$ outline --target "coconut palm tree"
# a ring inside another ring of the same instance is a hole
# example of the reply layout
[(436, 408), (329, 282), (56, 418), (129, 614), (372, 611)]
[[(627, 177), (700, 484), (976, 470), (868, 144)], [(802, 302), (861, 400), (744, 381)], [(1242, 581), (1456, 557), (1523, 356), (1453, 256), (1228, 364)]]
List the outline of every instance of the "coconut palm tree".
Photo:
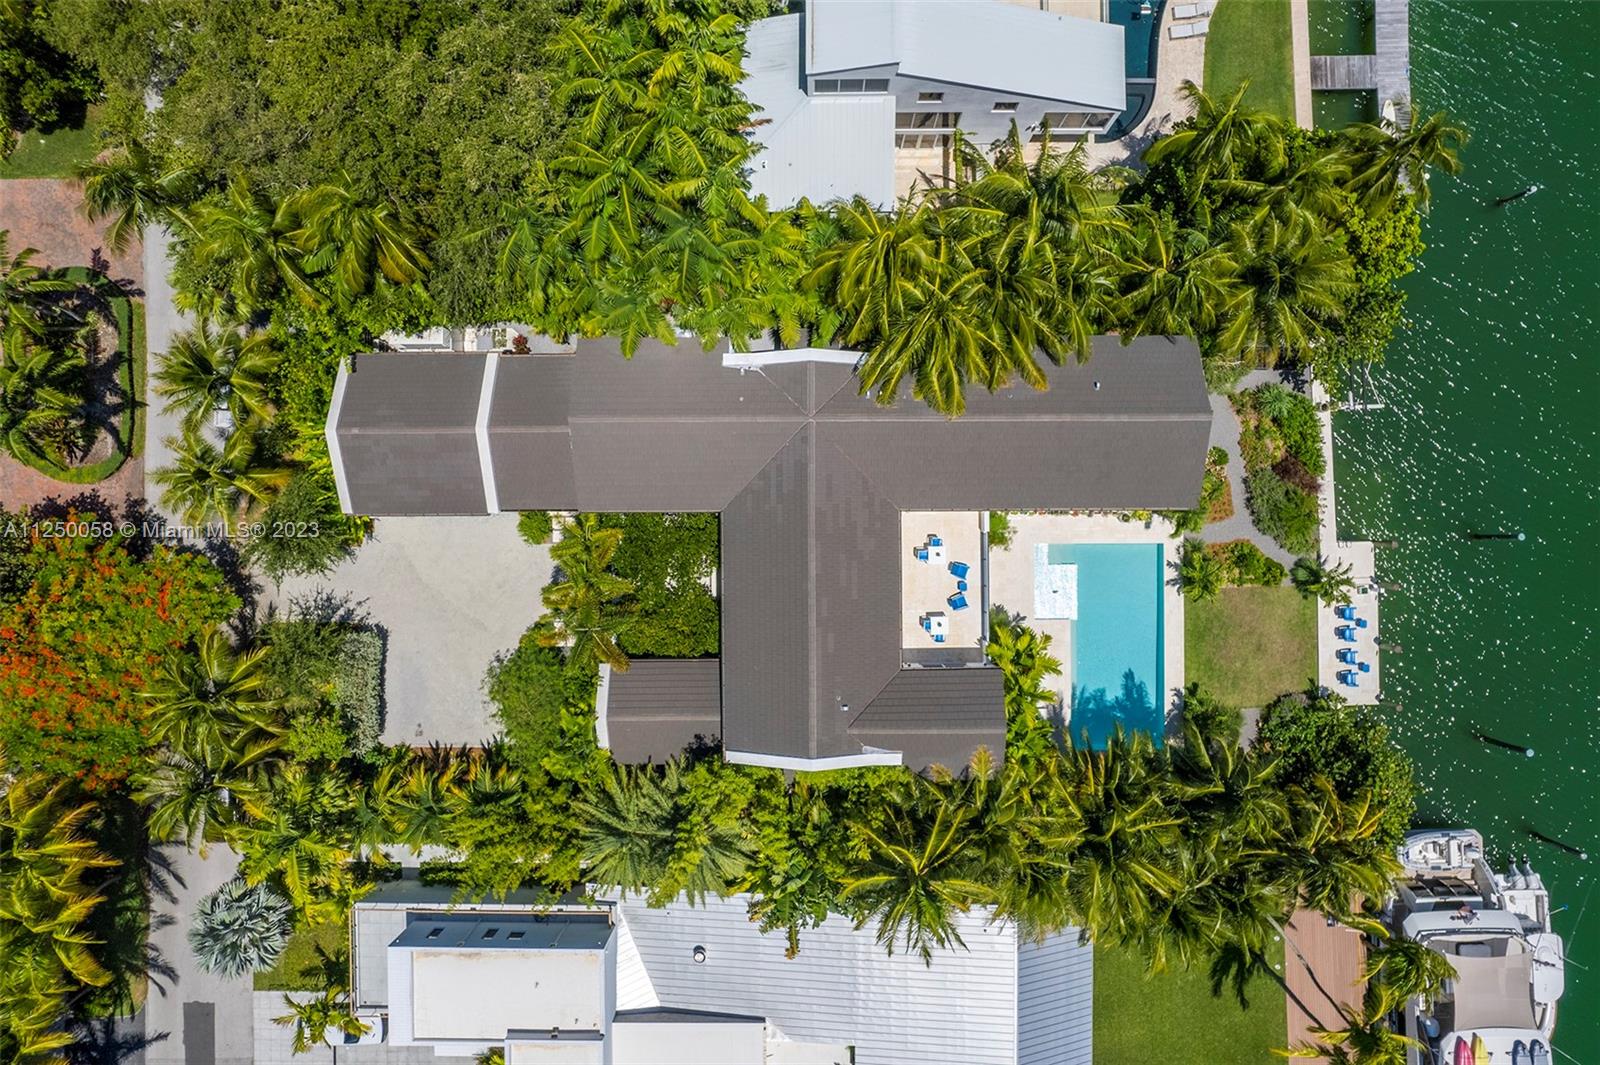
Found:
[(1421, 210), (1427, 211), (1432, 200), (1426, 173), (1432, 167), (1454, 176), (1462, 172), (1459, 151), (1469, 140), (1468, 131), (1441, 111), (1421, 120), (1414, 110), (1404, 128), (1384, 118), (1378, 125), (1358, 124), (1345, 130), (1354, 158), (1352, 185), (1369, 204), (1388, 205), (1405, 188), (1411, 192)]
[(1394, 855), (1374, 844), (1382, 829), (1383, 810), (1372, 802), (1370, 794), (1362, 792), (1347, 800), (1339, 798), (1331, 782), (1320, 776), (1291, 803), (1290, 831), (1277, 859), (1293, 870), (1301, 885), (1305, 905), (1353, 924), (1361, 920), (1354, 910), (1359, 900), (1384, 898), (1400, 870)]
[(1201, 184), (1210, 177), (1234, 177), (1246, 160), (1281, 161), (1283, 152), (1282, 120), (1244, 104), (1243, 99), (1249, 84), (1247, 79), (1226, 97), (1214, 97), (1187, 79), (1179, 88), (1179, 95), (1193, 106), (1194, 114), (1191, 125), (1156, 140), (1145, 153), (1144, 161), (1151, 166), (1170, 159), (1179, 160), (1191, 168)]
[(235, 832), (242, 857), (240, 871), (252, 883), (260, 883), (271, 877), (278, 877), (291, 904), (301, 913), (309, 912), (320, 899), (349, 886), (353, 843), (349, 829), (355, 798), (349, 780), (341, 774), (313, 769), (293, 761), (283, 766), (272, 778), (263, 816), (238, 827)]
[(167, 399), (166, 412), (183, 411), (183, 427), (192, 431), (209, 422), (215, 410), (229, 410), (236, 425), (255, 418), (268, 419), (272, 410), (269, 394), (270, 379), (281, 359), (266, 331), (249, 332), (235, 325), (215, 326), (203, 317), (193, 328), (174, 337), (156, 372), (155, 391)]
[(196, 175), (192, 170), (157, 159), (142, 143), (135, 141), (76, 167), (74, 175), (83, 185), (84, 211), (94, 221), (111, 218), (105, 234), (107, 245), (115, 252), (121, 253), (134, 235), (141, 236), (148, 225), (173, 219), (196, 193)]
[(1144, 335), (1201, 335), (1209, 332), (1237, 298), (1237, 265), (1226, 248), (1214, 243), (1207, 234), (1195, 229), (1179, 229), (1175, 221), (1150, 211), (1131, 226), (1131, 238), (1120, 257), (1122, 285), (1116, 318), (1122, 324), (1121, 335), (1125, 341)]
[(211, 843), (225, 840), (233, 827), (250, 818), (265, 815), (264, 771), (283, 757), (278, 745), (262, 743), (236, 754), (232, 749), (209, 750), (194, 757), (173, 750), (161, 754), (135, 780), (134, 798), (146, 808), (147, 827), (152, 839), (159, 841), (181, 841), (205, 858)]
[(1294, 585), (1305, 598), (1314, 598), (1328, 604), (1350, 604), (1354, 585), (1351, 575), (1351, 564), (1337, 565), (1320, 554), (1314, 557), (1306, 556), (1298, 558), (1291, 567), (1290, 576)]
[(117, 862), (101, 854), (83, 830), (95, 811), (90, 803), (73, 804), (66, 782), (47, 784), (36, 776), (13, 776), (6, 781), (4, 797), (0, 797), (0, 953), (7, 961), (0, 969), (0, 988), (11, 1033), (18, 1041), (45, 1048), (52, 1046), (50, 1031), (64, 1014), (67, 995), (84, 987), (104, 987), (112, 976), (94, 956), (99, 942), (86, 931), (87, 918), (104, 900), (90, 879)]
[(1197, 602), (1205, 602), (1216, 598), (1227, 581), (1227, 570), (1223, 561), (1198, 539), (1190, 537), (1185, 539), (1179, 550), (1177, 561), (1174, 565), (1176, 572), (1170, 583), (1181, 591), (1184, 596)]
[(1386, 1012), (1363, 1008), (1350, 1007), (1345, 1010), (1344, 1027), (1331, 1029), (1318, 1026), (1310, 1028), (1316, 1042), (1303, 1043), (1289, 1049), (1277, 1051), (1283, 1058), (1322, 1059), (1333, 1065), (1407, 1065), (1409, 1051), (1422, 1049), (1424, 1044), (1396, 1032), (1388, 1025)]
[(273, 1019), (275, 1024), (294, 1028), (293, 1053), (306, 1053), (319, 1046), (328, 1045), (327, 1036), (330, 1029), (348, 1035), (357, 1036), (369, 1031), (369, 1025), (356, 1019), (349, 1004), (349, 981), (350, 963), (347, 950), (342, 949), (330, 952), (318, 945), (316, 963), (300, 975), (315, 979), (322, 990), (311, 997), (298, 999), (286, 994), (282, 999), (291, 1012)]
[(229, 978), (237, 978), (271, 968), (281, 956), (290, 934), (290, 905), (267, 884), (253, 884), (236, 877), (199, 901), (192, 918), (188, 938), (197, 960), (205, 971)]
[[(878, 403), (893, 404), (906, 377), (911, 377), (913, 395), (953, 419), (965, 412), (964, 390), (970, 380), (996, 387), (1005, 382), (995, 377), (1002, 366), (1016, 366), (997, 343), (978, 312), (985, 295), (982, 273), (962, 261), (960, 255), (947, 242), (931, 257), (921, 278), (907, 285), (902, 314), (887, 334), (880, 336), (862, 363), (859, 373), (862, 394), (875, 392)], [(1031, 367), (1031, 355), (1024, 361)]]
[(288, 481), (292, 471), (262, 459), (253, 425), (236, 426), (220, 449), (196, 431), (186, 431), (182, 438), (168, 438), (167, 445), (174, 453), (174, 465), (158, 470), (153, 478), (162, 489), (162, 504), (191, 525), (202, 526), (216, 518), (229, 533), (237, 520), (262, 510)]
[(327, 301), (311, 282), (304, 264), (305, 255), (295, 236), (299, 228), (292, 197), (277, 204), (255, 190), (245, 178), (235, 176), (220, 199), (207, 199), (195, 205), (185, 216), (194, 232), (193, 255), (201, 266), (221, 268), (229, 274), (229, 295), (238, 309), (248, 314), (267, 306), (279, 284), (284, 285), (308, 306), (321, 306)]
[(1419, 996), (1435, 1002), (1443, 993), (1445, 982), (1456, 977), (1456, 970), (1446, 956), (1413, 940), (1395, 938), (1370, 951), (1363, 967), (1362, 975), (1378, 1013), (1385, 1014), (1398, 1009), (1411, 998)]
[(1228, 252), (1238, 267), (1238, 289), (1217, 344), (1218, 351), (1230, 356), (1249, 357), (1268, 367), (1284, 359), (1300, 364), (1312, 363), (1317, 345), (1326, 333), (1325, 324), (1342, 316), (1345, 298), (1355, 290), (1351, 256), (1311, 216), (1297, 212), (1287, 221), (1268, 215), (1252, 225), (1234, 224)]
[(627, 658), (616, 641), (628, 630), (636, 613), (635, 590), (633, 583), (607, 570), (621, 542), (622, 530), (602, 526), (597, 515), (583, 514), (561, 521), (562, 539), (551, 548), (551, 556), (562, 578), (543, 588), (542, 600), (547, 612), (535, 627), (535, 638), (544, 646), (566, 646), (569, 661), (590, 664), (605, 663), (615, 670), (626, 671)]
[(289, 236), (305, 256), (301, 266), (311, 274), (331, 270), (336, 293), (347, 301), (366, 293), (379, 276), (397, 285), (417, 282), (432, 263), (420, 245), (420, 234), (400, 218), (391, 203), (369, 202), (355, 193), (347, 174), (336, 181), (291, 196), (287, 205), (300, 224)]
[(898, 946), (917, 955), (930, 967), (934, 948), (965, 947), (957, 926), (957, 918), (974, 905), (996, 901), (995, 889), (982, 882), (977, 853), (967, 840), (977, 812), (971, 803), (943, 802), (921, 778), (915, 776), (892, 802), (890, 811), (881, 825), (852, 824), (864, 854), (845, 875), (839, 900), (855, 915), (857, 929), (877, 921), (876, 941), (892, 954)]
[(21, 459), (29, 458), (55, 461), (60, 458), (58, 445), (64, 437), (80, 438), (84, 403), (81, 395), (86, 361), (82, 352), (74, 347), (60, 352), (33, 341), (20, 318), (15, 315), (0, 337), (0, 451)]
[(50, 276), (46, 268), (33, 264), (33, 258), (40, 253), (35, 248), (23, 247), (14, 256), (9, 254), (9, 230), (0, 230), (0, 332), (10, 333), (15, 325), (25, 333), (36, 338), (44, 334), (44, 320), (39, 310), (42, 300), (51, 293), (70, 291), (75, 287), (72, 282)]
[(236, 651), (221, 628), (212, 627), (199, 637), (192, 653), (168, 655), (155, 679), (141, 695), (149, 702), (148, 719), (155, 739), (191, 756), (202, 756), (208, 752), (245, 750), (262, 740), (275, 738), (286, 729), (281, 717), (282, 701), (268, 690), (264, 661), (267, 645)]

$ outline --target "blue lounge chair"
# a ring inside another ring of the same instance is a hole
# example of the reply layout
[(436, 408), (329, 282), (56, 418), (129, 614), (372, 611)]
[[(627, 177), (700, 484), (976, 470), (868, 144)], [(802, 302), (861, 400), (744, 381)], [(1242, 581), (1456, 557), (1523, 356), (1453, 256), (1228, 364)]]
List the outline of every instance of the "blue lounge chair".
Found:
[(957, 590), (961, 592), (966, 592), (968, 589), (968, 583), (964, 580), (957, 580)]
[(967, 577), (970, 568), (969, 565), (963, 562), (956, 562), (952, 561), (948, 565), (949, 572), (959, 580), (963, 580)]
[(1356, 664), (1356, 652), (1354, 648), (1341, 648), (1336, 651), (1336, 656), (1339, 661), (1343, 663), (1352, 665)]
[(1346, 670), (1340, 671), (1337, 675), (1339, 682), (1344, 685), (1354, 687), (1358, 685), (1354, 672)]
[(952, 610), (959, 611), (967, 608), (969, 605), (964, 594), (958, 592), (948, 597), (947, 601)]
[(1361, 673), (1369, 673), (1371, 670), (1371, 664), (1366, 662), (1358, 662), (1357, 667)]
[(917, 560), (925, 563), (929, 561), (929, 551), (925, 548), (917, 548), (914, 553)]
[(927, 616), (923, 616), (921, 620), (921, 624), (925, 631), (931, 632), (932, 628), (932, 623), (931, 618)]
[(1356, 619), (1353, 605), (1340, 605), (1335, 607), (1335, 613), (1337, 618), (1348, 621)]
[(943, 546), (942, 538), (935, 535), (929, 535), (928, 544), (931, 547)]
[(1335, 629), (1335, 634), (1337, 638), (1346, 642), (1356, 642), (1355, 630), (1350, 626), (1340, 626)]
[(935, 634), (933, 637), (933, 641), (936, 643), (941, 643), (945, 642), (946, 638), (944, 634)]
[(1354, 621), (1357, 628), (1364, 629), (1368, 627), (1368, 623), (1366, 619), (1360, 618), (1355, 618)]

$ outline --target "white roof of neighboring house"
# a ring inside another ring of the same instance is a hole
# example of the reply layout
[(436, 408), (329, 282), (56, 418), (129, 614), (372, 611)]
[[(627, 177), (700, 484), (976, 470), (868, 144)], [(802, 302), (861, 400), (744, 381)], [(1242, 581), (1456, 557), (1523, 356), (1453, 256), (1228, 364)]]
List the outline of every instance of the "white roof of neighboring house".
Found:
[(1127, 105), (1123, 29), (1120, 25), (1055, 14), (995, 0), (807, 0), (808, 75), (898, 64), (899, 74), (1047, 99), (1073, 102), (1119, 111)]
[[(921, 1065), (934, 1060), (985, 1065), (1089, 1065), (1091, 1059), (1092, 949), (1078, 946), (1074, 929), (1037, 946), (1019, 942), (1014, 925), (991, 922), (978, 910), (959, 919), (957, 927), (968, 948), (939, 952), (928, 967), (916, 955), (887, 955), (869, 927), (858, 932), (847, 919), (832, 915), (820, 927), (802, 932), (799, 956), (787, 960), (783, 933), (762, 934), (747, 916), (748, 897), (737, 896), (692, 906), (680, 901), (656, 910), (632, 899), (620, 903), (618, 977), (637, 966), (648, 974), (648, 981), (618, 982), (618, 1010), (657, 1006), (762, 1015), (789, 1039), (805, 1043), (855, 1045), (857, 1065)], [(693, 961), (694, 947), (705, 947), (705, 962)]]
[(815, 205), (860, 195), (877, 206), (887, 207), (894, 203), (894, 97), (887, 95), (812, 97), (803, 92), (799, 37), (802, 15), (788, 15), (758, 20), (749, 27), (746, 39), (745, 77), (739, 88), (757, 108), (753, 138), (762, 148), (751, 164), (752, 191), (767, 197), (772, 207), (786, 207), (808, 197)]

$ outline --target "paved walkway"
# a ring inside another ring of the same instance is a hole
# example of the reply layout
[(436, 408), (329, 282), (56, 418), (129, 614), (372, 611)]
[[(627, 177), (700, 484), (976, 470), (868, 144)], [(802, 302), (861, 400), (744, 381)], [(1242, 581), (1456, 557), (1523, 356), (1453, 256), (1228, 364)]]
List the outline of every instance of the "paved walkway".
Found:
[(373, 537), (328, 577), (291, 577), (267, 596), (283, 610), (291, 599), (322, 592), (349, 597), (350, 604), (385, 632), (385, 744), (480, 744), (499, 730), (481, 683), (495, 655), (512, 649), (541, 612), (540, 589), (549, 581), (552, 569), (548, 548), (530, 546), (516, 533), (517, 514), (481, 517), (380, 518)]
[(205, 859), (181, 846), (157, 847), (152, 854), (152, 874), (157, 883), (166, 883), (168, 891), (152, 891), (150, 947), (161, 963), (153, 967), (145, 1010), (146, 1065), (254, 1065), (252, 980), (227, 979), (204, 972), (196, 961), (187, 939), (190, 920), (200, 899), (234, 877), (239, 858), (229, 847), (219, 844), (211, 846)]
[[(1210, 446), (1224, 448), (1228, 454), (1227, 472), (1234, 508), (1232, 517), (1205, 526), (1199, 537), (1207, 543), (1219, 543), (1242, 539), (1250, 540), (1268, 556), (1289, 567), (1297, 557), (1256, 528), (1247, 506), (1245, 495), (1245, 470), (1239, 447), (1240, 426), (1229, 396), (1214, 393), (1209, 396), (1213, 414)], [(1241, 391), (1281, 380), (1278, 372), (1269, 370), (1256, 370), (1244, 375), (1237, 387)]]
[(1336, 1003), (1342, 1006), (1360, 1005), (1363, 985), (1359, 976), (1367, 954), (1360, 933), (1341, 925), (1328, 926), (1325, 916), (1314, 911), (1299, 910), (1286, 927), (1285, 980), (1291, 992), (1287, 1000), (1289, 1046), (1312, 1041), (1310, 1028), (1314, 1025), (1331, 1029), (1342, 1027)]
[(1292, 64), (1295, 110), (1294, 118), (1296, 125), (1308, 129), (1314, 126), (1314, 111), (1312, 99), (1312, 64), (1309, 39), (1309, 0), (1290, 0)]
[[(151, 369), (158, 365), (158, 357), (168, 350), (173, 335), (189, 328), (190, 322), (175, 306), (169, 276), (171, 265), (168, 253), (170, 239), (164, 228), (156, 227), (146, 234), (144, 271), (147, 282), (146, 315), (146, 345)], [(172, 521), (172, 516), (159, 506), (160, 491), (148, 475), (173, 463), (172, 451), (165, 443), (167, 438), (181, 435), (181, 414), (165, 414), (161, 409), (162, 404), (157, 398), (147, 410), (145, 466), (146, 473), (145, 492), (152, 508)]]

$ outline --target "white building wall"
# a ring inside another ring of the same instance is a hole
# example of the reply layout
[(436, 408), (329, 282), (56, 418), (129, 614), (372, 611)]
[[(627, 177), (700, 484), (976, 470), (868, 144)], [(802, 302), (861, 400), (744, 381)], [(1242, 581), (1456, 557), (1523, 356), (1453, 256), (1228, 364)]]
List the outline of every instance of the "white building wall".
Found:
[(1017, 1023), (1017, 1065), (1092, 1065), (1093, 946), (1078, 944), (1077, 930), (1068, 930), (1041, 943), (1020, 942), (1017, 955), (1018, 1010)]

